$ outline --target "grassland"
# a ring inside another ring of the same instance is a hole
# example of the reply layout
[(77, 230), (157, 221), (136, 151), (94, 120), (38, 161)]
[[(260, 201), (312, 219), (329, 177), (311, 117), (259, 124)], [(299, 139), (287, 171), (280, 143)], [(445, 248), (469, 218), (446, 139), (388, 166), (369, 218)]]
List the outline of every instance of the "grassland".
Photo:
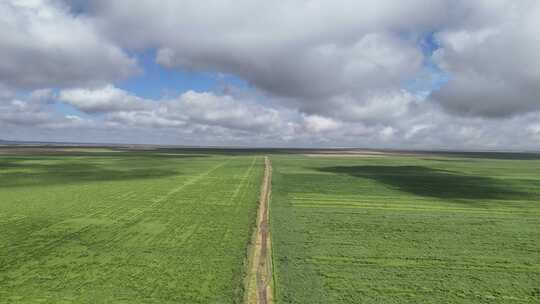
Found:
[[(273, 296), (276, 303), (540, 303), (540, 157), (535, 154), (369, 154), (363, 157), (313, 154), (309, 157), (280, 151), (265, 151), (272, 154), (272, 194), (270, 206), (270, 231), (274, 270)], [(264, 165), (263, 151), (195, 150), (162, 149), (141, 151), (101, 148), (71, 148), (65, 149), (33, 148), (0, 148), (0, 303), (233, 303), (242, 301), (247, 247), (253, 234)]]
[(273, 157), (273, 182), (270, 214), (273, 248), (275, 291), (278, 303), (540, 303), (540, 161), (538, 155), (528, 155), (524, 161), (517, 155), (493, 154), (439, 155), (434, 156), (382, 157), (306, 157), (299, 155), (278, 155)]
[(246, 248), (255, 222), (258, 197), (264, 166), (262, 156), (202, 153), (170, 150), (158, 151), (111, 151), (104, 149), (39, 150), (30, 154), (24, 149), (8, 150), (0, 157), (0, 303), (231, 303), (241, 301)]

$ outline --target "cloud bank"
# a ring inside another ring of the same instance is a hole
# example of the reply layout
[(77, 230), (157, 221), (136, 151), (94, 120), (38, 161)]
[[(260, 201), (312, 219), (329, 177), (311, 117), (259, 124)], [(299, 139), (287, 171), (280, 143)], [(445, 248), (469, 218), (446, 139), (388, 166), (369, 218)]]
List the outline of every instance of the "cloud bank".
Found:
[[(13, 0), (0, 3), (0, 124), (6, 132), (0, 136), (16, 133), (27, 137), (71, 140), (75, 129), (87, 141), (122, 141), (184, 144), (282, 146), (341, 146), (473, 149), (540, 149), (540, 41), (536, 33), (540, 25), (540, 2), (533, 0), (514, 1), (508, 0), (452, 1), (448, 0), (378, 1), (220, 1), (208, 3), (197, 1), (108, 1)], [(121, 80), (146, 71), (135, 61), (136, 55), (150, 50), (155, 54), (154, 62), (163, 68), (232, 75), (246, 82), (246, 87), (194, 89), (169, 96), (143, 97), (121, 87)]]

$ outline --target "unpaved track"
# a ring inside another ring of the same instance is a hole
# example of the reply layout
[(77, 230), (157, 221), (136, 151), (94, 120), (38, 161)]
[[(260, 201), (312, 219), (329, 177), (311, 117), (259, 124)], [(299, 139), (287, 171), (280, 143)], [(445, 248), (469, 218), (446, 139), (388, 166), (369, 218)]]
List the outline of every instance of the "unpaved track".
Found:
[(272, 303), (272, 269), (271, 246), (271, 241), (268, 223), (268, 211), (271, 192), (271, 186), (272, 170), (271, 163), (268, 157), (265, 157), (265, 171), (260, 195), (256, 234), (256, 238), (255, 243), (250, 254), (250, 267), (246, 284), (246, 303), (253, 304), (265, 304)]

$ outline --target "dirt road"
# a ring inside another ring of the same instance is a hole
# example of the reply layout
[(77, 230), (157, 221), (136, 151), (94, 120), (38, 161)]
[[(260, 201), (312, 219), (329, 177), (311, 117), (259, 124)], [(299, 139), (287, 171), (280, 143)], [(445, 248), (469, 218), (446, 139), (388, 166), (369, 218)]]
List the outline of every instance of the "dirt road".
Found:
[(265, 304), (272, 303), (272, 269), (271, 246), (271, 241), (268, 223), (268, 211), (271, 192), (271, 184), (272, 170), (271, 163), (268, 157), (265, 157), (265, 172), (261, 189), (259, 205), (255, 243), (250, 254), (250, 267), (246, 284), (246, 303), (253, 304)]

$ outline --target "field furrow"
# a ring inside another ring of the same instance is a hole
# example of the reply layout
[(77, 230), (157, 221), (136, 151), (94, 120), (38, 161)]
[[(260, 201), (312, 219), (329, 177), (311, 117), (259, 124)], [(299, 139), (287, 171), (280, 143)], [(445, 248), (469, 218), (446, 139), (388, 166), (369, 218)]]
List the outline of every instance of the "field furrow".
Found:
[(277, 303), (538, 303), (540, 299), (540, 245), (536, 240), (540, 239), (540, 189), (536, 186), (540, 180), (540, 174), (530, 174), (535, 169), (540, 173), (540, 162), (533, 160), (499, 160), (477, 159), (472, 164), (469, 159), (453, 158), (451, 162), (438, 162), (410, 157), (360, 158), (308, 158), (280, 155), (273, 158), (274, 167), (273, 194), (271, 214)]
[(240, 156), (187, 154), (167, 155), (156, 152), (133, 153), (120, 156), (98, 156), (91, 154), (74, 157), (66, 156), (26, 157), (22, 155), (0, 159), (0, 163), (8, 161), (18, 173), (10, 176), (10, 169), (3, 169), (1, 178), (10, 179), (0, 190), (0, 226), (4, 232), (0, 237), (0, 302), (89, 303), (104, 302), (125, 303), (233, 303), (242, 298), (243, 263), (256, 213), (258, 192), (263, 170), (262, 158), (254, 156)]

